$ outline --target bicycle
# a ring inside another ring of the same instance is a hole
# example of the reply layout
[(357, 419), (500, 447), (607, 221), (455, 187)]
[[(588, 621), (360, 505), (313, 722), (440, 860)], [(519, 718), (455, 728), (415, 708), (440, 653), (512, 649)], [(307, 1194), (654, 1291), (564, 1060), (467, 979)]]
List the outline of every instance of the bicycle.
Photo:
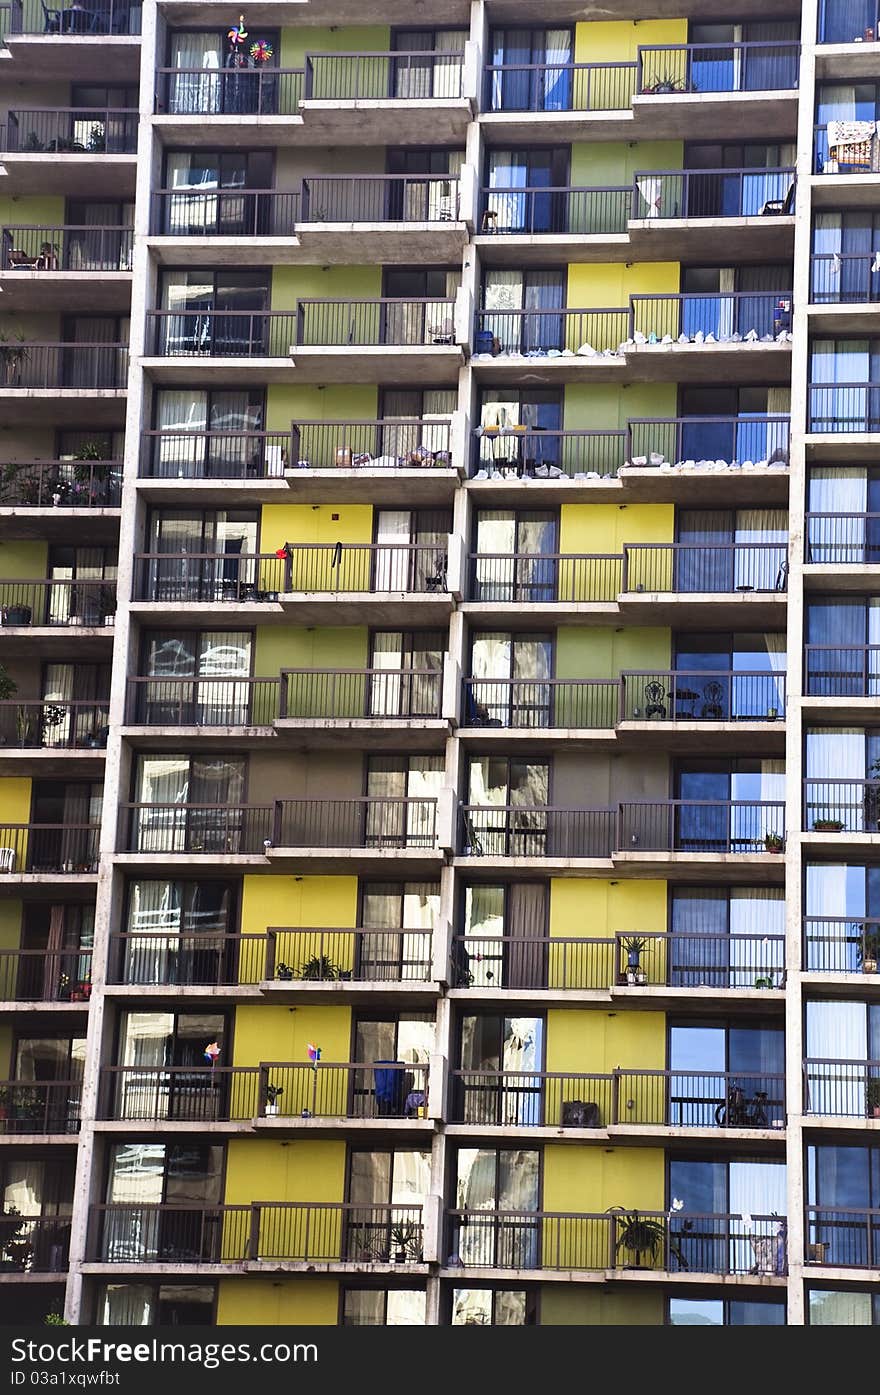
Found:
[(768, 1127), (768, 1118), (766, 1110), (767, 1092), (757, 1090), (751, 1100), (747, 1100), (745, 1093), (737, 1081), (732, 1081), (728, 1090), (726, 1102), (718, 1105), (715, 1111), (715, 1123), (720, 1127), (741, 1127), (764, 1128)]

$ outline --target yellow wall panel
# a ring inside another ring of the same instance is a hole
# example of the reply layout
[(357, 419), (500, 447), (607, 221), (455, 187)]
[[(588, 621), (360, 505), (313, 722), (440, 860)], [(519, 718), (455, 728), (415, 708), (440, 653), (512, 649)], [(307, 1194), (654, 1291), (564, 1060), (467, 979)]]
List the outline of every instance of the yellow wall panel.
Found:
[(605, 1291), (601, 1286), (561, 1284), (546, 1284), (542, 1289), (540, 1301), (540, 1325), (606, 1325), (613, 1326), (662, 1325), (664, 1321), (664, 1302), (662, 1294), (651, 1290), (640, 1292)]
[(636, 1148), (571, 1147), (566, 1145), (547, 1145), (544, 1151), (543, 1210), (579, 1213), (601, 1213), (616, 1205), (643, 1211), (662, 1211), (664, 1204), (664, 1154), (662, 1149)]
[[(241, 929), (242, 934), (261, 934), (270, 928), (301, 927), (354, 928), (357, 920), (358, 883), (355, 876), (279, 876), (246, 876), (243, 883)], [(281, 934), (276, 941), (276, 962), (287, 962), (298, 968), (303, 958), (317, 952), (315, 939)], [(331, 950), (325, 949), (343, 969), (350, 968), (353, 961), (353, 942), (348, 951), (335, 942)], [(242, 976), (242, 981), (255, 981), (259, 971), (260, 955), (245, 956), (250, 967)]]
[(47, 563), (48, 543), (43, 541), (30, 541), (10, 538), (4, 540), (0, 552), (0, 577), (11, 580), (28, 580), (45, 578), (47, 574)]
[[(280, 37), (280, 67), (303, 69), (305, 53), (334, 53), (387, 52), (391, 46), (389, 26), (380, 25), (367, 26), (335, 26), (331, 28), (319, 28), (303, 27), (282, 29)], [(315, 96), (320, 94), (316, 89)]]
[[(30, 818), (31, 808), (31, 780), (27, 778), (0, 778), (0, 825), (28, 824)], [(22, 871), (26, 864), (28, 848), (28, 833), (16, 834), (9, 846), (15, 846), (17, 851), (16, 870)]]
[(226, 1205), (249, 1204), (256, 1201), (342, 1202), (344, 1198), (346, 1146), (343, 1140), (298, 1141), (282, 1142), (259, 1139), (231, 1139), (228, 1147), (225, 1196)]
[[(367, 299), (381, 296), (382, 276), (381, 266), (335, 266), (324, 268), (317, 266), (277, 266), (273, 269), (271, 303), (271, 310), (294, 312), (298, 299), (310, 298), (327, 299), (341, 298), (347, 300)], [(350, 312), (347, 306), (343, 308), (347, 321)]]
[(574, 62), (581, 63), (623, 62), (636, 60), (638, 45), (684, 44), (688, 39), (688, 23), (686, 19), (671, 18), (628, 21), (602, 21), (577, 23), (575, 29)]
[[(627, 307), (630, 295), (637, 294), (657, 295), (679, 292), (680, 268), (678, 262), (629, 263), (570, 264), (568, 271), (568, 288), (566, 304), (574, 309)], [(593, 347), (606, 347), (597, 343)]]
[(282, 668), (345, 669), (365, 669), (368, 661), (368, 632), (366, 627), (310, 627), (259, 627), (256, 632), (254, 670), (258, 677), (276, 677)]
[(563, 424), (565, 430), (617, 430), (625, 428), (630, 419), (651, 419), (673, 417), (677, 414), (677, 386), (673, 383), (635, 383), (623, 386), (616, 384), (583, 384), (569, 385), (565, 393), (563, 413)]
[(4, 1080), (9, 1079), (12, 1073), (12, 1025), (7, 1022), (0, 1021), (0, 1079)]
[[(302, 544), (324, 544), (326, 549), (316, 556), (308, 553), (294, 553), (290, 585), (293, 591), (364, 589), (369, 573), (369, 560), (361, 553), (346, 552), (338, 566), (332, 566), (334, 545), (338, 542), (370, 544), (373, 539), (373, 513), (371, 504), (312, 505), (308, 504), (264, 505), (261, 516), (260, 547), (263, 553), (275, 552), (286, 542)], [(266, 567), (263, 583), (268, 589), (270, 575), (280, 580), (280, 571), (273, 563)]]
[[(61, 196), (39, 196), (30, 194), (18, 196), (0, 196), (0, 226), (27, 227), (55, 227), (63, 225), (65, 220), (65, 199)], [(55, 101), (59, 100), (56, 93), (53, 97)]]
[(639, 1011), (608, 1011), (603, 1008), (583, 1011), (564, 1009), (550, 1010), (547, 1015), (546, 1069), (551, 1072), (570, 1073), (605, 1073), (617, 1068), (660, 1070), (666, 1067), (666, 1029), (665, 1014)]
[[(613, 938), (615, 933), (664, 932), (667, 926), (667, 889), (664, 881), (623, 879), (613, 886), (608, 880), (555, 879), (551, 880), (549, 926), (550, 938)], [(610, 986), (617, 972), (612, 949), (603, 957), (598, 954), (598, 947), (569, 945), (551, 946), (548, 967), (548, 982), (551, 987), (562, 986), (573, 979), (599, 987)], [(661, 942), (646, 950), (645, 964), (662, 974), (664, 949)], [(650, 1066), (655, 1063), (628, 1061), (630, 1065)], [(624, 1064), (621, 1059), (611, 1064)]]
[(659, 628), (628, 627), (619, 635), (610, 627), (593, 629), (563, 626), (556, 634), (555, 676), (559, 678), (614, 678), (623, 670), (650, 669), (666, 670), (671, 665), (671, 630)]
[(217, 1325), (336, 1325), (338, 1316), (339, 1286), (336, 1280), (313, 1278), (289, 1281), (251, 1278), (244, 1279), (221, 1279), (218, 1294)]
[(329, 385), (322, 387), (311, 385), (272, 384), (268, 387), (266, 418), (268, 431), (288, 431), (292, 422), (317, 421), (373, 420), (378, 416), (378, 390), (377, 386)]
[[(348, 1005), (316, 1006), (300, 1004), (292, 1006), (264, 1003), (239, 1005), (236, 1011), (233, 1064), (245, 1066), (257, 1065), (263, 1061), (308, 1063), (307, 1046), (313, 1042), (322, 1048), (322, 1060), (331, 1063), (343, 1063), (349, 1060), (351, 1036), (351, 1009)], [(291, 1102), (285, 1098), (285, 1109)]]
[[(18, 949), (20, 945), (22, 914), (22, 903), (17, 900), (5, 900), (0, 900), (0, 949)], [(0, 982), (4, 982), (4, 975), (0, 971)], [(14, 975), (14, 970), (9, 969), (8, 973)]]

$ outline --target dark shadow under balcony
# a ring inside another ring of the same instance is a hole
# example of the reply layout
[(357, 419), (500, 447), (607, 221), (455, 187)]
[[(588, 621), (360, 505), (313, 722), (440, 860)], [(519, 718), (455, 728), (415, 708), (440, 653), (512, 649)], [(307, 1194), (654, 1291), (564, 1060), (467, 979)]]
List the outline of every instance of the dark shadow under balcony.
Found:
[(607, 1271), (629, 1280), (641, 1270), (675, 1274), (687, 1272), (697, 1275), (785, 1275), (787, 1268), (786, 1226), (778, 1216), (746, 1216), (728, 1213), (698, 1214), (642, 1210), (627, 1212), (599, 1213), (449, 1211), (450, 1238), (447, 1248), (464, 1269)]
[(394, 1261), (398, 1241), (404, 1261), (422, 1263), (422, 1206), (362, 1205), (349, 1203), (257, 1202), (247, 1205), (225, 1206), (149, 1204), (143, 1205), (111, 1204), (92, 1206), (87, 1256), (94, 1262), (132, 1266), (170, 1263), (196, 1266), (269, 1262), (283, 1263), (386, 1264)]

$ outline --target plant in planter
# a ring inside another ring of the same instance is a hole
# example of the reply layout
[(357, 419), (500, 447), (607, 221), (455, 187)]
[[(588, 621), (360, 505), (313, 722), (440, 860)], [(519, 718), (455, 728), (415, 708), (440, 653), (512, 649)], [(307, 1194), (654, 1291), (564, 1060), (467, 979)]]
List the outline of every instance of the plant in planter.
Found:
[(5, 1252), (15, 1269), (21, 1272), (26, 1271), (33, 1252), (33, 1241), (27, 1238), (21, 1237), (7, 1241)]
[(18, 690), (18, 686), (8, 673), (4, 665), (0, 663), (0, 701), (7, 701), (13, 697)]
[(8, 1258), (11, 1263), (12, 1256), (9, 1252), (10, 1247), (15, 1244), (23, 1225), (23, 1219), (19, 1210), (12, 1204), (0, 1211), (0, 1259)]
[(278, 1101), (280, 1097), (284, 1092), (283, 1087), (271, 1084), (267, 1084), (266, 1090), (265, 1115), (278, 1115)]
[(419, 1262), (422, 1256), (420, 1231), (418, 1227), (407, 1224), (402, 1224), (391, 1229), (390, 1236), (390, 1248), (395, 1263), (402, 1263), (408, 1260)]
[(92, 504), (103, 502), (106, 494), (107, 481), (110, 462), (105, 459), (105, 447), (97, 440), (87, 440), (81, 444), (74, 457), (73, 472), (78, 494), (89, 493), (88, 502)]
[(16, 726), (18, 742), (22, 748), (35, 744), (38, 731), (38, 723), (36, 717), (24, 706), (18, 706), (16, 713)]
[(647, 981), (647, 975), (641, 967), (641, 956), (648, 947), (648, 941), (646, 937), (640, 936), (626, 936), (621, 938), (621, 948), (627, 953), (627, 963), (625, 973), (627, 985), (644, 985)]
[(0, 362), (3, 366), (4, 381), (6, 386), (13, 386), (20, 380), (21, 370), (30, 358), (30, 350), (26, 346), (25, 337), (19, 330), (12, 338), (4, 331), (0, 331)]
[(764, 843), (766, 851), (772, 853), (782, 853), (784, 850), (785, 842), (783, 836), (774, 831), (766, 833), (764, 839)]
[(856, 948), (857, 962), (863, 973), (874, 974), (878, 972), (878, 962), (880, 962), (880, 930), (874, 929), (861, 929), (861, 937)]
[(830, 819), (816, 819), (813, 823), (813, 831), (826, 832), (838, 832), (843, 830), (844, 824), (842, 820)]
[(294, 977), (294, 968), (281, 961), (276, 967), (275, 974), (276, 978), (281, 981), (291, 981)]
[(341, 970), (327, 955), (313, 955), (299, 967), (299, 979), (314, 981), (319, 980), (338, 980), (341, 976)]
[[(635, 1257), (635, 1264), (628, 1267), (652, 1267), (665, 1245), (666, 1235), (666, 1227), (664, 1221), (654, 1218), (644, 1217), (636, 1210), (628, 1211), (625, 1207), (616, 1206), (608, 1208), (608, 1214), (615, 1214), (621, 1217), (617, 1229), (616, 1252), (623, 1250)], [(646, 1266), (642, 1261), (642, 1255), (648, 1255), (650, 1263)]]
[(682, 92), (686, 90), (685, 83), (672, 72), (665, 70), (661, 76), (652, 75), (653, 81), (643, 86), (642, 91), (645, 94), (657, 95), (675, 92)]
[(868, 1117), (880, 1118), (880, 1077), (872, 1076), (867, 1080), (866, 1093), (866, 1111)]

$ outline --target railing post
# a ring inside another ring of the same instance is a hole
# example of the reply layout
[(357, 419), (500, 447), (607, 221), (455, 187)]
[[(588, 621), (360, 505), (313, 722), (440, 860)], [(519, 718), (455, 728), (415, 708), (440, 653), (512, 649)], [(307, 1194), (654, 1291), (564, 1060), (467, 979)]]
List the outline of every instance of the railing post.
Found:
[(279, 677), (279, 695), (278, 714), (279, 720), (287, 718), (288, 714), (288, 679), (287, 670), (281, 669)]
[(619, 1114), (620, 1074), (620, 1067), (615, 1067), (612, 1072), (611, 1089), (611, 1123), (616, 1124), (620, 1123)]
[(283, 820), (283, 801), (277, 798), (273, 804), (272, 831), (272, 847), (278, 847), (281, 845)]
[(618, 682), (618, 724), (626, 720), (626, 688), (625, 675), (621, 672)]
[(250, 1209), (249, 1230), (246, 1258), (251, 1261), (256, 1261), (259, 1257), (259, 1238), (261, 1215), (260, 1205), (252, 1204)]
[(277, 936), (275, 930), (269, 929), (266, 933), (266, 947), (264, 967), (264, 971), (265, 979), (269, 980), (274, 979), (275, 973), (277, 949)]
[(621, 592), (626, 593), (629, 589), (629, 554), (628, 545), (624, 544), (622, 550), (621, 579)]

